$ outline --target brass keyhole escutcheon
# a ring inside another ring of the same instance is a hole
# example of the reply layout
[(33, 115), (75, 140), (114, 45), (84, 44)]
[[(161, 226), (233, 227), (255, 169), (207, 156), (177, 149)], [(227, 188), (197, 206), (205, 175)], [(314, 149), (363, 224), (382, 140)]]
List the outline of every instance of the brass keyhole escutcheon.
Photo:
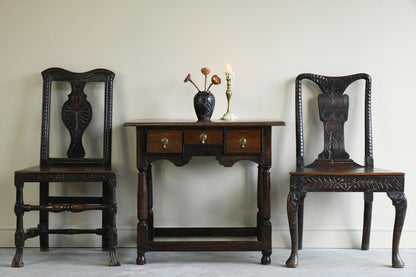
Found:
[(203, 133), (200, 135), (201, 143), (201, 144), (205, 144), (207, 138), (207, 134)]
[(244, 138), (240, 138), (239, 143), (240, 141), (241, 148), (244, 149), (247, 142), (248, 141)]
[(161, 141), (163, 150), (164, 149), (166, 149), (169, 142), (170, 141), (166, 138), (162, 138)]

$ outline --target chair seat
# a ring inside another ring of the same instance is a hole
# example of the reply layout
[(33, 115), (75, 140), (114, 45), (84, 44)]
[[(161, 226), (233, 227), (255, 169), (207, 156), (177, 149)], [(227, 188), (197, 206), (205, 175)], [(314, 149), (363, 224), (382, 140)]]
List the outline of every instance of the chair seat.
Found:
[(345, 166), (335, 165), (330, 167), (322, 167), (324, 166), (299, 168), (294, 172), (290, 172), (291, 185), (291, 190), (303, 192), (311, 191), (334, 192), (377, 192), (400, 191), (404, 189), (404, 172), (395, 172), (382, 169), (351, 166)]
[(82, 173), (80, 174), (89, 173), (116, 173), (116, 171), (108, 167), (102, 166), (84, 166), (86, 165), (78, 166), (69, 166), (36, 166), (16, 171), (14, 173), (21, 174), (49, 174), (53, 173), (66, 174), (73, 174)]
[(36, 166), (16, 171), (15, 172), (15, 178), (19, 179), (24, 182), (97, 182), (108, 181), (110, 177), (111, 179), (115, 179), (115, 171), (108, 167), (102, 166), (78, 166), (73, 165), (69, 166)]
[(320, 167), (316, 167), (310, 168), (306, 167), (304, 168), (299, 168), (294, 172), (290, 172), (290, 175), (364, 175), (366, 176), (371, 175), (376, 176), (374, 175), (393, 176), (391, 175), (398, 176), (403, 176), (406, 175), (402, 172), (398, 172), (387, 170), (375, 168), (357, 167), (349, 167), (345, 168), (329, 167), (331, 168), (325, 167), (326, 168)]

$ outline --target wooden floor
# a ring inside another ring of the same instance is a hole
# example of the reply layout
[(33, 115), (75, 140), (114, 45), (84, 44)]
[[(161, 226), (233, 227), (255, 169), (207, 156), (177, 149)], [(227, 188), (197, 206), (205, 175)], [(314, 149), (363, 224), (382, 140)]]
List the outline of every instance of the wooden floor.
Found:
[(253, 276), (257, 277), (270, 276), (281, 277), (300, 276), (337, 277), (344, 276), (401, 277), (399, 276), (416, 277), (416, 249), (402, 249), (401, 254), (407, 265), (404, 269), (395, 269), (390, 267), (391, 249), (376, 249), (365, 251), (354, 249), (304, 249), (299, 252), (299, 269), (290, 269), (283, 266), (289, 254), (289, 249), (273, 249), (271, 265), (260, 265), (261, 254), (257, 252), (152, 252), (147, 254), (148, 264), (141, 266), (135, 265), (136, 253), (136, 248), (119, 248), (119, 255), (122, 265), (118, 267), (107, 267), (108, 257), (106, 253), (97, 248), (53, 248), (48, 252), (41, 252), (36, 248), (25, 248), (24, 258), (25, 266), (21, 268), (10, 268), (10, 263), (14, 254), (14, 248), (0, 248), (0, 276), (33, 276), (37, 277), (56, 276), (60, 277), (73, 276), (144, 276), (148, 277), (159, 276), (168, 277), (179, 276), (187, 277), (210, 276), (216, 277), (225, 276), (236, 276), (240, 277)]

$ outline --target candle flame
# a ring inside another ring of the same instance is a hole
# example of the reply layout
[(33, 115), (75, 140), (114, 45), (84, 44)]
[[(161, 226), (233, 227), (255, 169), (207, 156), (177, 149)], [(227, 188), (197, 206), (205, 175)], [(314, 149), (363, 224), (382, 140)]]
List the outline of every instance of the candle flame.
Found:
[(227, 64), (227, 68), (225, 72), (226, 73), (231, 73), (232, 72), (232, 68), (230, 64)]

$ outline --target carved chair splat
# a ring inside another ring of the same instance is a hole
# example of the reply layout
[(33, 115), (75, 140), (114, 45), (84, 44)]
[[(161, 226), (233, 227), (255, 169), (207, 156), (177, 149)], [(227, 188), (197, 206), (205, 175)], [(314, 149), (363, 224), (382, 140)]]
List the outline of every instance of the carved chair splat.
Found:
[[(102, 249), (109, 251), (110, 259), (109, 265), (115, 266), (120, 265), (116, 248), (117, 242), (116, 213), (117, 209), (115, 196), (116, 180), (115, 171), (111, 169), (112, 100), (114, 73), (106, 69), (97, 69), (83, 73), (75, 73), (59, 68), (49, 68), (42, 72), (43, 80), (43, 94), (41, 144), (40, 165), (21, 170), (15, 172), (16, 202), (14, 209), (17, 219), (17, 226), (15, 236), (16, 253), (12, 262), (12, 267), (23, 267), (23, 253), (24, 243), (26, 239), (39, 236), (41, 251), (49, 251), (49, 234), (96, 234), (102, 236)], [(89, 82), (101, 82), (105, 84), (103, 96), (104, 101), (103, 156), (99, 158), (85, 158), (85, 151), (82, 141), (82, 137), (91, 120), (93, 114), (91, 105), (84, 91), (84, 86)], [(62, 81), (71, 83), (71, 91), (66, 102), (62, 105), (61, 114), (63, 123), (69, 132), (71, 141), (67, 153), (67, 158), (58, 158), (50, 157), (49, 151), (50, 141), (51, 105), (52, 82)], [(102, 210), (102, 226), (98, 229), (49, 229), (49, 212), (57, 213), (66, 211), (75, 212), (80, 212), (90, 210)], [(98, 197), (49, 196), (49, 182), (63, 182), (65, 186), (67, 182), (102, 182), (102, 196)], [(34, 183), (39, 183), (39, 205), (33, 205), (25, 204), (23, 200), (23, 188), (25, 182)], [(24, 212), (39, 211), (39, 223), (37, 227), (24, 230), (23, 225), (23, 218)]]
[[(303, 218), (304, 200), (307, 192), (364, 192), (364, 216), (362, 242), (361, 249), (365, 250), (369, 249), (373, 192), (385, 192), (392, 201), (396, 211), (393, 234), (392, 267), (404, 267), (404, 263), (399, 254), (399, 243), (406, 212), (407, 202), (404, 192), (404, 173), (384, 170), (374, 168), (373, 158), (371, 116), (371, 77), (367, 74), (362, 73), (343, 77), (330, 77), (312, 74), (301, 74), (296, 79), (296, 94), (295, 98), (296, 114), (296, 172), (290, 172), (290, 190), (287, 205), (287, 209), (292, 248), (290, 257), (286, 262), (286, 267), (298, 267), (298, 249), (302, 249)], [(365, 144), (364, 167), (351, 160), (345, 149), (344, 138), (344, 124), (348, 118), (349, 96), (343, 93), (351, 83), (361, 79), (365, 80)], [(305, 78), (317, 84), (322, 93), (318, 97), (318, 107), (320, 119), (323, 123), (324, 137), (324, 149), (313, 163), (307, 166), (304, 165), (304, 147), (302, 97), (302, 82)]]

